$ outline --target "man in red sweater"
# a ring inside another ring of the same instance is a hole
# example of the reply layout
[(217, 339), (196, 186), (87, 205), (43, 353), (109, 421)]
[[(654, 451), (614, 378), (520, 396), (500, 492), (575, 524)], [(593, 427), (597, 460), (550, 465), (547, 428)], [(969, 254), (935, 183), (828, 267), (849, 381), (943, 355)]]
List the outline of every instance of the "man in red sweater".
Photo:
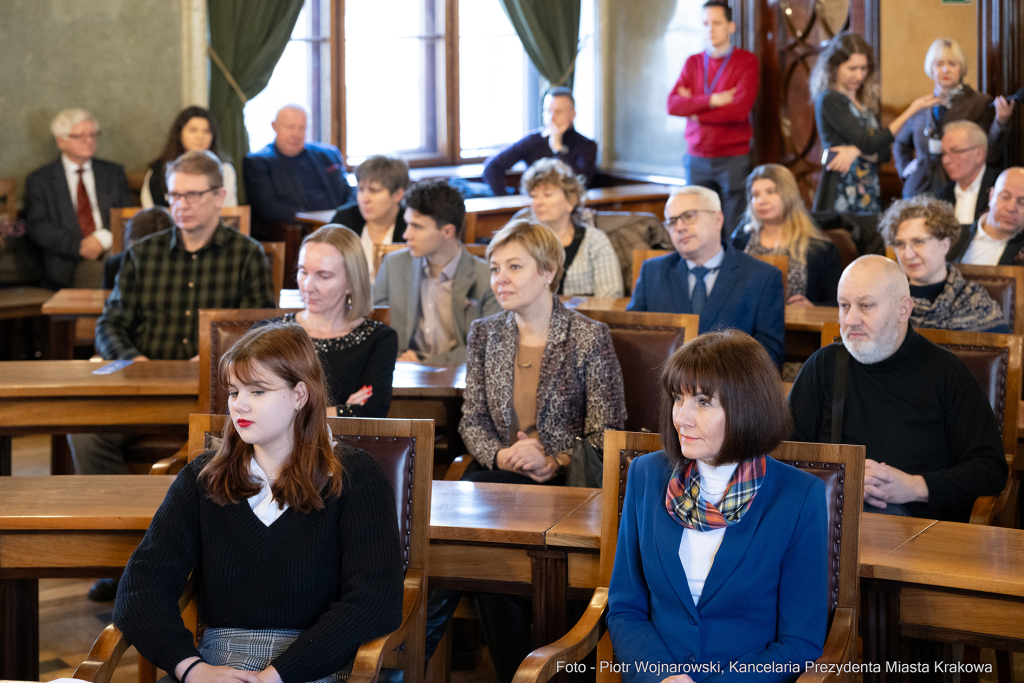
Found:
[(725, 221), (723, 233), (728, 237), (741, 220), (746, 209), (745, 180), (750, 171), (750, 143), (752, 136), (750, 115), (758, 90), (758, 61), (753, 53), (731, 46), (731, 37), (736, 29), (727, 0), (708, 0), (703, 6), (703, 22), (707, 51), (687, 57), (681, 74), (668, 98), (669, 115), (687, 117), (685, 136), (688, 148), (682, 160), (688, 183), (713, 189), (720, 195)]

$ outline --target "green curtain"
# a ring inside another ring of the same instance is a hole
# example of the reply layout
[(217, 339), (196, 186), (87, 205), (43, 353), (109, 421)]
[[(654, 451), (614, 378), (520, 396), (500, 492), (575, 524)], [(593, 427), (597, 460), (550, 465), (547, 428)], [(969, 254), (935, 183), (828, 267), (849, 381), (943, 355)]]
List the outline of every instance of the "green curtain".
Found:
[(562, 85), (572, 89), (574, 76), (573, 68), (577, 50), (580, 20), (580, 0), (499, 0), (516, 31), (527, 54), (541, 75), (552, 85)]
[[(288, 42), (305, 0), (208, 0), (210, 46), (247, 99), (253, 98), (265, 88)], [(245, 203), (243, 168), (242, 160), (249, 150), (248, 138), (244, 123), (243, 101), (214, 59), (210, 61), (210, 75), (209, 108), (219, 124), (222, 150), (231, 156), (238, 176), (238, 196), (240, 205)]]

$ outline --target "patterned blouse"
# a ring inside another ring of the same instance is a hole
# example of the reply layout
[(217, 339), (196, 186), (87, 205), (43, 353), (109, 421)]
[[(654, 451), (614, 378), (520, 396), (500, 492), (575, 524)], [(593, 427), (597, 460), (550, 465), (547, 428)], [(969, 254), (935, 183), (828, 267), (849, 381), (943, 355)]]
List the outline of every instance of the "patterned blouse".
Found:
[(614, 249), (607, 235), (598, 228), (584, 225), (585, 233), (577, 254), (565, 272), (563, 294), (569, 296), (622, 297), (624, 291), (620, 264)]
[[(837, 213), (867, 213), (876, 214), (881, 213), (880, 186), (877, 163), (858, 157), (846, 173), (840, 176), (837, 186), (837, 194), (833, 210)], [(871, 132), (879, 128), (879, 124), (873, 112), (866, 108), (862, 110), (851, 101), (847, 103), (851, 112), (858, 120), (862, 127)]]
[(751, 235), (744, 249), (744, 253), (754, 256), (767, 255), (784, 255), (790, 257), (788, 270), (787, 285), (786, 289), (788, 296), (797, 295), (806, 296), (808, 279), (806, 261), (799, 261), (792, 256), (789, 251), (779, 246), (769, 249), (763, 246), (760, 240), (760, 230), (754, 230)]

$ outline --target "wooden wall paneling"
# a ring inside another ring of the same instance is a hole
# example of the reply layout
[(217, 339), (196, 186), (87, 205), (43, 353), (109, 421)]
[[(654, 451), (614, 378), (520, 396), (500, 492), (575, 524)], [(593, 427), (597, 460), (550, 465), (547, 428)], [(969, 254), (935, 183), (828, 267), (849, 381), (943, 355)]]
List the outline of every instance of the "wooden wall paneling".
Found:
[[(1018, 0), (977, 0), (978, 52), (978, 89), (993, 96), (1014, 94), (1024, 84), (1024, 39), (1021, 34), (1024, 17), (1024, 8)], [(1007, 165), (1020, 165), (1024, 159), (1024, 136), (1021, 131), (1024, 114), (1017, 112), (1014, 116), (1008, 146)]]

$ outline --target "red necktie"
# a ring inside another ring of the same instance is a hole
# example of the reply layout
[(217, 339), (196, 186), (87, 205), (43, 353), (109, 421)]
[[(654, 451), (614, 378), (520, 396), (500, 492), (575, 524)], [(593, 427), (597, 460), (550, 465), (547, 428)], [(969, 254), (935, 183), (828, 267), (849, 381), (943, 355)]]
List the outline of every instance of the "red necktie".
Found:
[(84, 167), (80, 167), (77, 171), (79, 177), (77, 189), (77, 214), (83, 238), (92, 234), (96, 228), (91, 205), (86, 189), (83, 178)]

